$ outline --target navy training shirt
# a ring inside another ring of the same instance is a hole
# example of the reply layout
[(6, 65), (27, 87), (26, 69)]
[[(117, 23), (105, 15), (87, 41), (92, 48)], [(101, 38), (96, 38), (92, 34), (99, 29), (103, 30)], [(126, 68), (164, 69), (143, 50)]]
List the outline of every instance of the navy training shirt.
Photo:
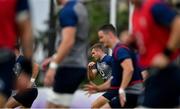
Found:
[(162, 3), (158, 3), (153, 6), (151, 10), (151, 12), (154, 18), (155, 22), (163, 26), (169, 27), (177, 14), (176, 11), (171, 8), (169, 7), (171, 6), (169, 6), (163, 2)]
[(17, 3), (16, 12), (18, 13), (24, 11), (29, 11), (30, 9), (29, 10), (29, 5), (28, 0), (18, 0)]
[(112, 56), (106, 55), (103, 57), (103, 59), (96, 63), (96, 67), (98, 71), (99, 74), (101, 75), (102, 79), (106, 81), (107, 80), (111, 77), (112, 73)]
[(62, 28), (71, 26), (74, 27), (76, 26), (78, 22), (78, 18), (74, 9), (73, 9), (76, 4), (76, 1), (69, 1), (63, 8), (60, 12), (59, 15), (60, 28), (61, 26)]
[(112, 68), (112, 74), (113, 78), (111, 82), (111, 87), (120, 87), (121, 82), (122, 80), (122, 76), (123, 70), (121, 66), (121, 63), (126, 59), (130, 59), (128, 58), (132, 59), (134, 70), (132, 78), (129, 85), (134, 82), (137, 81), (141, 81), (142, 79), (140, 66), (139, 68), (138, 64), (137, 55), (135, 54), (133, 50), (129, 49), (129, 48), (122, 44), (117, 44), (113, 50)]
[(16, 62), (14, 68), (14, 73), (18, 76), (21, 72), (23, 68), (22, 68), (24, 61), (24, 56), (20, 55), (16, 60)]

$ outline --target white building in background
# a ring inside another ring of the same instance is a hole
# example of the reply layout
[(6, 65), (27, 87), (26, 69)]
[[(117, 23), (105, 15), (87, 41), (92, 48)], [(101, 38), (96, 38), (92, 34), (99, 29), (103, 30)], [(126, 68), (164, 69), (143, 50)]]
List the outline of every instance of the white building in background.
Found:
[(50, 3), (49, 5), (50, 1), (49, 3), (50, 0), (29, 0), (30, 5), (32, 13), (33, 26), (35, 30), (38, 29), (36, 30), (44, 31), (48, 29), (48, 27), (46, 23), (45, 23), (49, 18), (49, 13)]
[[(37, 37), (35, 38), (40, 38), (39, 31), (42, 32), (43, 32), (47, 31), (48, 27), (47, 20), (48, 22), (49, 16), (50, 0), (29, 0), (30, 7), (31, 9), (31, 13), (33, 28), (33, 35)], [(43, 50), (43, 44), (40, 42), (38, 42), (36, 46), (37, 46), (37, 48), (34, 54), (34, 58), (35, 62), (40, 63), (41, 63), (47, 54), (46, 51)], [(42, 35), (41, 37), (43, 37)]]

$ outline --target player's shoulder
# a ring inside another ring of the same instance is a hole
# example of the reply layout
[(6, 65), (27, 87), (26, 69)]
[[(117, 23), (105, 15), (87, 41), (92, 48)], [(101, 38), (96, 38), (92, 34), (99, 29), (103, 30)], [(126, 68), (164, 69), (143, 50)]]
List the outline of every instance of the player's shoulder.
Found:
[(23, 62), (25, 58), (23, 57), (25, 56), (21, 55), (17, 58), (17, 62)]

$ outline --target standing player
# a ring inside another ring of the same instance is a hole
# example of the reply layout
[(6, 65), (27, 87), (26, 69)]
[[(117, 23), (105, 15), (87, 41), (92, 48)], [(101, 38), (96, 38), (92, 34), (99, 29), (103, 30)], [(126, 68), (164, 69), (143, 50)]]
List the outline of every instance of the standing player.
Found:
[[(13, 69), (15, 63), (14, 46), (15, 46), (17, 37), (20, 36), (20, 40), (23, 48), (23, 51), (25, 58), (24, 64), (25, 66), (26, 75), (31, 76), (32, 64), (31, 66), (32, 48), (32, 37), (30, 16), (28, 2), (27, 4), (27, 0), (0, 0), (0, 48), (0, 87), (0, 108), (4, 107), (5, 103), (7, 99), (11, 94), (11, 92), (13, 84), (13, 73), (12, 69)], [(22, 76), (22, 78), (24, 78), (25, 79), (26, 78)]]
[[(19, 106), (27, 108), (30, 108), (33, 102), (36, 98), (38, 94), (38, 91), (35, 85), (35, 83), (34, 83), (39, 71), (39, 67), (38, 64), (34, 63), (33, 68), (32, 75), (31, 79), (27, 79), (29, 78), (28, 76), (26, 80), (20, 77), (23, 77), (20, 75), (24, 75), (25, 74), (21, 72), (24, 72), (23, 64), (24, 62), (24, 57), (20, 52), (19, 45), (16, 45), (15, 52), (16, 57), (16, 61), (13, 71), (14, 69), (15, 77), (18, 80), (16, 85), (15, 90), (16, 91), (11, 98), (9, 98), (8, 102), (6, 104), (6, 108), (15, 108)], [(23, 86), (24, 81), (26, 83), (28, 83), (28, 86)]]
[(138, 95), (141, 93), (142, 89), (142, 82), (141, 71), (139, 67), (138, 66), (136, 57), (135, 53), (126, 46), (120, 43), (120, 42), (116, 34), (116, 32), (115, 28), (111, 25), (104, 25), (98, 30), (99, 41), (103, 43), (105, 46), (113, 49), (112, 68), (112, 74), (113, 78), (111, 82), (111, 89), (106, 92), (108, 93), (98, 98), (96, 103), (91, 107), (96, 108), (98, 108), (105, 104), (105, 103), (109, 102), (110, 106), (113, 108), (125, 107), (132, 108), (136, 106), (137, 105)]
[[(140, 63), (144, 68), (149, 70), (151, 76), (146, 80), (144, 96), (145, 96), (142, 105), (146, 107), (157, 108), (174, 107), (178, 106), (179, 102), (180, 90), (180, 71), (177, 66), (170, 63), (177, 57), (177, 50), (180, 46), (180, 30), (179, 32), (180, 24), (180, 18), (173, 9), (166, 4), (163, 0), (131, 0), (135, 7), (132, 20), (133, 24), (133, 34), (134, 38), (138, 45), (140, 56)], [(156, 72), (151, 72), (154, 67), (156, 70)]]
[(52, 58), (49, 68), (46, 74), (44, 82), (45, 82), (45, 85), (53, 85), (53, 89), (48, 98), (48, 106), (46, 107), (53, 108), (67, 108), (70, 106), (73, 94), (77, 89), (80, 83), (85, 79), (87, 70), (86, 71), (87, 63), (87, 41), (89, 24), (88, 23), (88, 16), (87, 11), (84, 5), (79, 2), (72, 0), (57, 0), (57, 2), (63, 6), (59, 14), (59, 19), (61, 30), (61, 42), (58, 48), (56, 53), (57, 55), (56, 56)]

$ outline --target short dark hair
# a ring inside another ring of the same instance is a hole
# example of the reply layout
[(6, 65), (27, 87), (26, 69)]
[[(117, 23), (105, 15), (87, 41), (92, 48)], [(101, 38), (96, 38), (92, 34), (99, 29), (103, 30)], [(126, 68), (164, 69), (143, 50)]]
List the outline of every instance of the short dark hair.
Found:
[(107, 53), (107, 48), (101, 43), (97, 43), (95, 44), (91, 47), (91, 51), (93, 49), (100, 49), (105, 53)]
[(115, 27), (111, 24), (107, 24), (103, 25), (103, 26), (99, 28), (99, 31), (107, 32), (111, 32), (115, 35), (117, 35)]

